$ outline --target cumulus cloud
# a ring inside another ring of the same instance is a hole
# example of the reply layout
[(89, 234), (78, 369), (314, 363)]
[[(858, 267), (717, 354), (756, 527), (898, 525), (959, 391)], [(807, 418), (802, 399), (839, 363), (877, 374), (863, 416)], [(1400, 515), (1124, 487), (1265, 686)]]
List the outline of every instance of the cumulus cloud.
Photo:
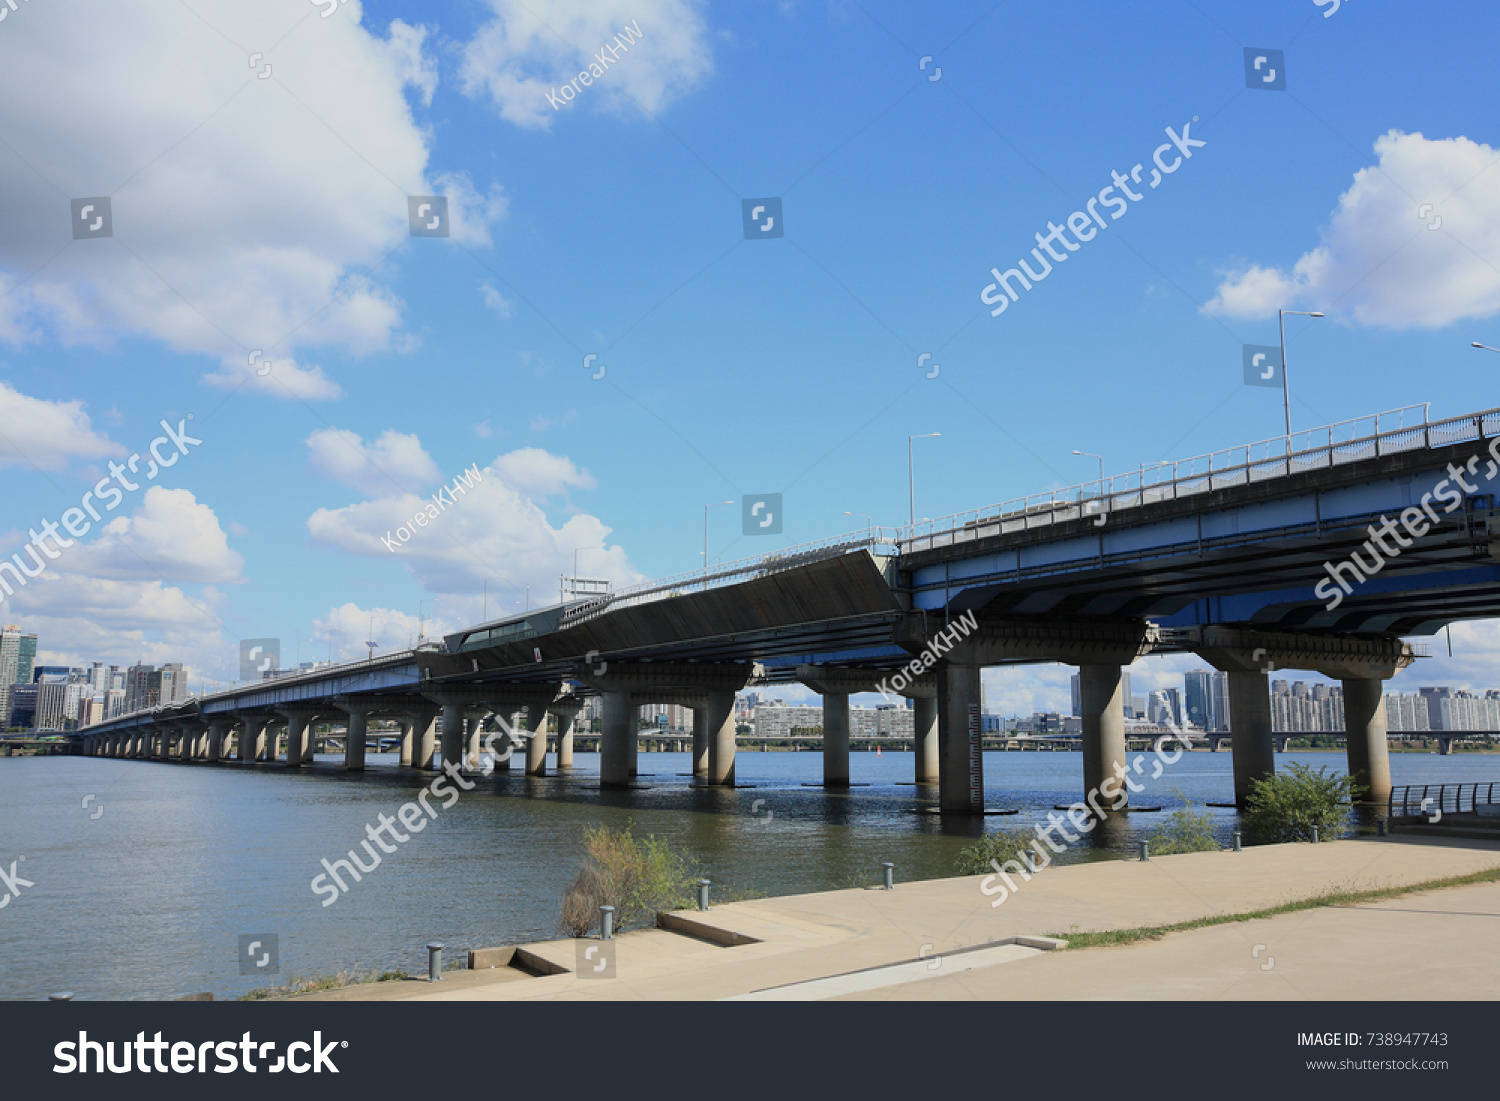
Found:
[[(494, 15), (465, 47), (461, 73), (463, 90), (471, 96), (486, 96), (502, 118), (522, 127), (545, 128), (561, 113), (590, 107), (618, 111), (639, 108), (654, 114), (674, 98), (693, 88), (713, 70), (702, 3), (696, 0), (486, 0)], [(599, 67), (589, 86), (559, 109), (548, 98), (593, 63)], [(627, 24), (640, 30), (641, 40), (624, 50), (617, 48), (618, 61), (606, 53), (607, 69), (594, 60), (595, 53), (622, 35)]]
[(234, 391), (262, 393), (286, 400), (329, 400), (342, 396), (342, 388), (326, 376), (320, 367), (299, 365), (294, 359), (259, 357), (252, 361), (248, 356), (225, 356), (221, 371), (204, 376), (205, 381), (218, 388)]
[(377, 498), (413, 493), (436, 482), (440, 477), (438, 468), (428, 453), (423, 449), (417, 436), (388, 430), (371, 444), (366, 444), (359, 435), (350, 430), (330, 427), (316, 431), (306, 440), (309, 450), (309, 467), (315, 472)]
[[(306, 0), (267, 0), (250, 6), (214, 0), (188, 7), (129, 0), (103, 5), (60, 1), (31, 5), (5, 25), (5, 63), (0, 66), (0, 100), (7, 104), (7, 150), (0, 150), (0, 290), (0, 339), (16, 341), (51, 335), (65, 343), (104, 346), (119, 338), (145, 336), (177, 351), (211, 354), (226, 364), (213, 383), (240, 382), (239, 363), (251, 348), (275, 349), (289, 362), (282, 382), (307, 397), (331, 397), (332, 386), (317, 369), (293, 363), (300, 347), (329, 347), (356, 354), (410, 345), (401, 331), (403, 303), (370, 273), (408, 239), (406, 194), (448, 194), (455, 238), (480, 242), (505, 205), (497, 188), (481, 193), (466, 177), (428, 172), (428, 133), (414, 121), (406, 90), (429, 98), (437, 75), (423, 53), (426, 30), (396, 21), (384, 38), (363, 26), (357, 0), (328, 20), (309, 18)], [(113, 238), (72, 239), (70, 197), (110, 198)], [(244, 51), (268, 51), (253, 70)]]
[[(507, 586), (519, 595), (529, 583), (542, 603), (550, 599), (559, 575), (572, 573), (574, 548), (593, 547), (579, 566), (591, 576), (609, 578), (619, 586), (643, 580), (619, 546), (608, 547), (609, 528), (593, 516), (579, 513), (555, 527), (537, 501), (570, 487), (591, 488), (594, 479), (565, 458), (532, 448), (499, 457), (472, 479), (470, 488), (440, 509), (430, 498), (409, 494), (382, 496), (342, 508), (317, 510), (308, 520), (308, 531), (316, 543), (383, 560), (398, 558), (429, 592), (476, 595), (488, 579), (493, 592)], [(408, 539), (393, 538), (394, 550), (385, 541), (405, 525)], [(425, 526), (410, 522), (419, 511), (425, 513)]]
[(67, 549), (59, 564), (64, 570), (101, 578), (230, 584), (242, 582), (243, 557), (231, 548), (212, 508), (197, 501), (191, 491), (155, 486), (148, 488), (140, 504), (130, 516), (116, 518), (105, 524), (98, 537)]
[(1261, 318), (1293, 305), (1349, 317), (1361, 324), (1392, 329), (1437, 328), (1458, 320), (1487, 318), (1500, 311), (1500, 190), (1486, 174), (1500, 158), (1498, 150), (1463, 137), (1436, 140), (1392, 130), (1375, 141), (1376, 164), (1357, 171), (1352, 186), (1341, 195), (1329, 225), (1321, 231), (1322, 243), (1297, 260), (1289, 270), (1255, 263), (1230, 270), (1204, 311), (1242, 318)]
[(97, 459), (124, 455), (124, 448), (95, 431), (81, 401), (49, 401), (26, 396), (0, 380), (0, 468), (10, 465), (23, 465), (49, 470), (63, 468), (72, 458)]

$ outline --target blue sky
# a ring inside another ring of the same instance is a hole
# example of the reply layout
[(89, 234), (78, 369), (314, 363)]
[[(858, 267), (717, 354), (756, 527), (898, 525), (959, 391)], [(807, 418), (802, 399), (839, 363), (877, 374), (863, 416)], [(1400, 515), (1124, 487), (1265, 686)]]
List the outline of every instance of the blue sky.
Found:
[[(491, 0), (461, 4), (349, 3), (328, 14), (304, 0), (113, 4), (107, 16), (76, 0), (32, 0), (0, 22), (0, 383), (0, 492), (9, 554), (45, 516), (56, 519), (121, 458), (189, 414), (202, 444), (36, 581), (5, 601), (4, 618), (37, 630), (48, 662), (183, 660), (204, 680), (232, 680), (238, 638), (281, 637), (286, 659), (358, 654), (371, 627), (384, 645), (477, 620), (489, 580), (490, 612), (554, 596), (578, 546), (583, 570), (625, 583), (699, 568), (705, 504), (755, 493), (784, 493), (784, 534), (743, 537), (737, 505), (711, 511), (710, 554), (736, 559), (863, 526), (846, 509), (894, 526), (907, 517), (906, 435), (942, 432), (918, 443), (917, 515), (935, 517), (1093, 478), (1099, 451), (1113, 473), (1279, 434), (1280, 393), (1241, 384), (1241, 345), (1276, 343), (1275, 305), (1327, 312), (1326, 320), (1288, 319), (1294, 429), (1426, 401), (1440, 417), (1488, 407), (1499, 360), (1468, 345), (1500, 342), (1500, 171), (1495, 66), (1500, 28), (1477, 1), (1411, 11), (1366, 0), (1230, 2), (1154, 2), (1116, 11), (1086, 3), (697, 3), (690, 0)], [(992, 266), (1012, 267), (1044, 233), (1186, 126), (1205, 146), (997, 318), (980, 300)], [(990, 705), (1001, 712), (1066, 707), (1067, 669), (992, 673)], [(477, 463), (487, 480), (392, 554), (378, 538), (441, 485)], [(1457, 660), (1426, 662), (1421, 675), (1490, 687), (1498, 638), (1486, 624), (1455, 630)], [(642, 38), (561, 110), (545, 98), (632, 21)], [(407, 194), (449, 196), (452, 237), (408, 237)], [(72, 241), (69, 198), (111, 196), (114, 237)], [(1246, 88), (1243, 48), (1284, 50), (1287, 91)], [(781, 197), (785, 237), (744, 240), (741, 199)], [(246, 365), (254, 348), (273, 361), (268, 377)]]

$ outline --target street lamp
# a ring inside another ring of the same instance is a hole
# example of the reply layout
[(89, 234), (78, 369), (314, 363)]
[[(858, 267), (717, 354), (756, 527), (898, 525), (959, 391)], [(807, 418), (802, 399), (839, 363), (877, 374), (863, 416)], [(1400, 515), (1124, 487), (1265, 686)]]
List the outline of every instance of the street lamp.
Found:
[(1076, 456), (1091, 457), (1096, 458), (1099, 464), (1099, 471), (1100, 469), (1099, 479), (1102, 487), (1105, 478), (1104, 469), (1104, 461), (1103, 457), (1094, 453), (1089, 453), (1075, 449), (1071, 452)]
[(508, 580), (504, 575), (485, 578), (483, 584), (483, 617), (482, 622), (488, 622), (487, 607), (487, 590), (488, 580)]
[(1473, 342), (1472, 347), (1479, 349), (1488, 350), (1495, 352), (1500, 352), (1500, 348), (1493, 347), (1477, 342)]
[(868, 528), (867, 537), (873, 541), (873, 517), (864, 514), (860, 514), (845, 510), (843, 515), (856, 516), (854, 517), (865, 518), (868, 522)]
[[(378, 645), (378, 641), (375, 637), (374, 628), (375, 617), (372, 615), (369, 620), (369, 623), (367, 631), (368, 637), (365, 644), (369, 649), (369, 656), (368, 660), (373, 660), (374, 653)], [(381, 617), (381, 622), (384, 623), (386, 617)]]
[(428, 602), (435, 602), (435, 598), (421, 598), (419, 601), (419, 628), (416, 641), (419, 645), (425, 637), (425, 616), (423, 612), (423, 605)]
[(913, 442), (916, 438), (938, 438), (942, 434), (937, 432), (925, 434), (908, 436), (909, 454), (909, 490), (910, 522), (914, 535), (915, 523), (914, 490), (914, 471)]
[(1290, 405), (1285, 334), (1284, 327), (1284, 315), (1288, 314), (1306, 316), (1314, 318), (1324, 318), (1324, 313), (1320, 311), (1313, 312), (1278, 309), (1278, 321), (1280, 333), (1284, 398), (1285, 423), (1288, 454), (1291, 450)]
[(713, 507), (720, 505), (733, 505), (732, 499), (727, 501), (707, 503), (704, 507), (704, 545), (703, 549), (704, 565), (704, 581), (705, 589), (707, 589), (709, 565), (708, 543), (709, 521), (709, 510)]

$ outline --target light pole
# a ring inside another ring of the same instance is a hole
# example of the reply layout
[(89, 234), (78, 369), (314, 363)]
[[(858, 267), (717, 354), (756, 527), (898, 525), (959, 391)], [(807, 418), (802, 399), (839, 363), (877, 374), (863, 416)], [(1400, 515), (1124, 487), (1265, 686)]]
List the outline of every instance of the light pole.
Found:
[(1291, 440), (1289, 385), (1284, 324), (1284, 315), (1288, 314), (1306, 316), (1314, 318), (1321, 318), (1325, 316), (1323, 312), (1317, 311), (1310, 312), (1278, 309), (1278, 319), (1281, 346), (1284, 399), (1285, 423), (1288, 453), (1290, 454)]
[(416, 641), (419, 645), (425, 637), (425, 616), (423, 612), (423, 605), (431, 599), (435, 604), (435, 598), (421, 598), (419, 601), (419, 628)]
[(861, 518), (865, 518), (868, 522), (867, 536), (873, 543), (873, 517), (864, 514), (860, 514), (845, 510), (844, 515), (854, 516)]
[(1099, 480), (1102, 487), (1105, 478), (1104, 469), (1104, 461), (1103, 456), (1074, 449), (1072, 452), (1074, 455), (1095, 458), (1099, 464)]
[(733, 505), (732, 499), (720, 502), (712, 502), (704, 506), (704, 543), (703, 547), (704, 567), (704, 583), (706, 591), (708, 580), (709, 563), (708, 544), (709, 522), (709, 510), (713, 507), (720, 505)]
[(913, 533), (915, 528), (914, 483), (914, 466), (913, 441), (917, 438), (939, 438), (942, 433), (929, 433), (927, 434), (913, 435), (908, 437), (909, 455), (909, 490), (910, 522)]
[(1500, 352), (1500, 348), (1493, 347), (1477, 342), (1473, 342), (1471, 346), (1477, 349), (1489, 350), (1493, 352)]
[[(368, 636), (366, 644), (369, 649), (369, 656), (367, 660), (373, 660), (373, 655), (378, 645), (378, 641), (375, 637), (373, 628), (375, 620), (375, 616), (370, 616), (367, 632)], [(384, 617), (382, 617), (382, 624), (384, 621)]]

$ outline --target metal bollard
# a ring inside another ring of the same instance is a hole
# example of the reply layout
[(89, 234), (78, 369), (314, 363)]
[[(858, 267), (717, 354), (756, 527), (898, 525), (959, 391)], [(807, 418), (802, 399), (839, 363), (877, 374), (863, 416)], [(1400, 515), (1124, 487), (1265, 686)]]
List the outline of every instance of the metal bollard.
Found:
[(1139, 842), (1139, 860), (1143, 862), (1149, 861), (1149, 841), (1143, 840)]
[(608, 940), (613, 938), (613, 925), (615, 910), (612, 906), (605, 905), (600, 907), (600, 936), (602, 940)]
[(429, 982), (442, 981), (442, 952), (444, 945), (440, 942), (431, 942), (426, 945), (429, 955)]
[(882, 864), (883, 874), (883, 890), (893, 890), (894, 882), (894, 864), (890, 862), (886, 862)]
[(1233, 851), (1237, 852), (1242, 851), (1242, 832), (1237, 830), (1233, 832)]
[(1320, 840), (1318, 827), (1315, 825), (1311, 827), (1311, 843), (1318, 844)]
[(698, 909), (706, 912), (709, 908), (709, 891), (711, 884), (711, 880), (704, 878), (699, 880), (698, 889)]
[(55, 993), (48, 996), (48, 1000), (62, 1002), (71, 1001), (74, 997), (74, 992), (70, 991)]

